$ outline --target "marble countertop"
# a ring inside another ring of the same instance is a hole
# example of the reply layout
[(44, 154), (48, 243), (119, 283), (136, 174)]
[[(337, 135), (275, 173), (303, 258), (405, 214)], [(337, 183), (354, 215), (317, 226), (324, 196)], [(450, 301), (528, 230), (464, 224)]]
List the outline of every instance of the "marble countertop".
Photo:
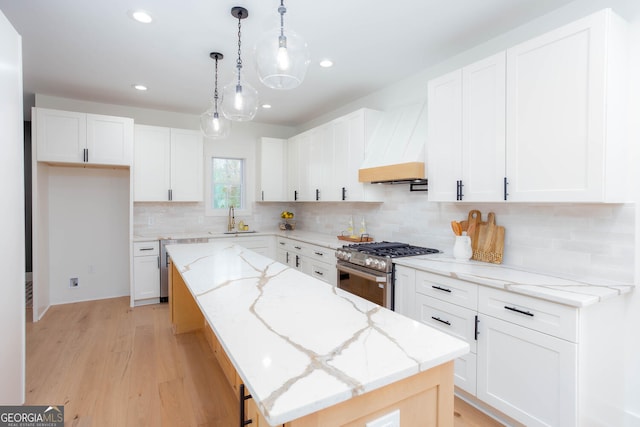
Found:
[(494, 287), (575, 307), (584, 307), (633, 291), (634, 285), (606, 283), (590, 283), (522, 270), (506, 266), (471, 260), (457, 260), (445, 254), (400, 258), (394, 260), (395, 264), (467, 281), (482, 285)]
[(468, 344), (428, 326), (374, 304), (233, 243), (222, 239), (211, 243), (168, 245), (167, 250), (207, 320), (267, 421), (273, 425), (285, 423), (426, 370), (465, 354), (470, 350)]

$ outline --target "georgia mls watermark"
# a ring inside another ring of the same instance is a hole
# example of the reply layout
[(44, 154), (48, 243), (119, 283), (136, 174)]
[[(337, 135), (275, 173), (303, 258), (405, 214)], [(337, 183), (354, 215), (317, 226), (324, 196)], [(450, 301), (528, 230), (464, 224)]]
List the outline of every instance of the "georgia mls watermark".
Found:
[(64, 406), (0, 406), (0, 427), (64, 427)]

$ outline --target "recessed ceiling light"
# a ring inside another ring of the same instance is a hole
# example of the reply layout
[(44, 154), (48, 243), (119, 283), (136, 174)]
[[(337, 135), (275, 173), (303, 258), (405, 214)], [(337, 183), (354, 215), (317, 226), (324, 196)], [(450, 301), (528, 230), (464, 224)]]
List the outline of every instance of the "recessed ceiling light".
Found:
[(329, 68), (333, 66), (333, 61), (329, 59), (324, 59), (320, 61), (319, 65), (324, 68)]
[(151, 23), (153, 19), (149, 13), (143, 10), (136, 10), (130, 12), (130, 16), (135, 20), (141, 23)]
[(148, 89), (145, 85), (139, 84), (134, 84), (133, 87), (134, 88), (139, 91), (146, 91)]
[(273, 107), (269, 104), (262, 104), (262, 108), (265, 109), (270, 109)]

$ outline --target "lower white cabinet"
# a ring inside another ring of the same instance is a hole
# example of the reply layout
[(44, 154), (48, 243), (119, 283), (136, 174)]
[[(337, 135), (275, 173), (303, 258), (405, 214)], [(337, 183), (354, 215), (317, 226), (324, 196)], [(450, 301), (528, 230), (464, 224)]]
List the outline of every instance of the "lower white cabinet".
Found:
[(160, 295), (160, 273), (159, 250), (159, 242), (156, 240), (145, 242), (135, 242), (133, 254), (133, 269), (134, 283), (133, 282), (135, 306), (147, 303), (158, 303)]
[(299, 270), (304, 273), (321, 280), (334, 286), (337, 286), (337, 281), (336, 260), (334, 250), (321, 246), (283, 237), (277, 237), (276, 257), (277, 261)]
[(457, 390), (472, 399), (476, 398), (488, 407), (528, 426), (624, 425), (618, 403), (624, 400), (624, 366), (615, 360), (623, 348), (626, 339), (622, 325), (625, 302), (623, 298), (612, 298), (583, 308), (579, 308), (407, 267), (396, 266), (396, 311), (468, 342), (471, 352), (455, 361), (455, 383)]
[(577, 426), (577, 344), (502, 320), (482, 315), (477, 357), (477, 398), (528, 426)]

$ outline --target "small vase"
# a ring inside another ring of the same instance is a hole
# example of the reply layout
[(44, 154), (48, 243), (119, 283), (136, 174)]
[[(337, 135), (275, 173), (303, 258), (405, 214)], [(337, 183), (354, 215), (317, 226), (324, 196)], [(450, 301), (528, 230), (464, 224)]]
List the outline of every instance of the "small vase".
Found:
[(461, 236), (456, 236), (453, 249), (453, 255), (455, 259), (466, 260), (470, 259), (472, 257), (472, 253), (471, 240), (470, 236), (463, 235)]

